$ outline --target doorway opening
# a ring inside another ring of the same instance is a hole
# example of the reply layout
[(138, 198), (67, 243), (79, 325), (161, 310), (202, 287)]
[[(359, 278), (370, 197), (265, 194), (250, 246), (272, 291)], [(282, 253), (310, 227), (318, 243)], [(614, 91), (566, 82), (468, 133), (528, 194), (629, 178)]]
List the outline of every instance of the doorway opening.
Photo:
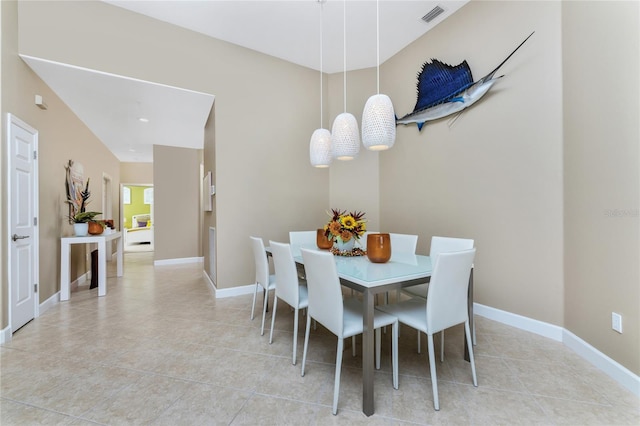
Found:
[(122, 184), (122, 202), (123, 244), (125, 253), (132, 252), (154, 252), (154, 216), (153, 185), (149, 184)]

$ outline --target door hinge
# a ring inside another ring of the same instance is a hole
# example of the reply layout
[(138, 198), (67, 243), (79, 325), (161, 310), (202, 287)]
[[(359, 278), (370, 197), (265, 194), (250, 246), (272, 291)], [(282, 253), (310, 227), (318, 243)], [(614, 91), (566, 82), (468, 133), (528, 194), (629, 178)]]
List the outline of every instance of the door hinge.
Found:
[(34, 283), (34, 293), (37, 293), (38, 291), (38, 287), (37, 283)]
[(33, 159), (36, 160), (37, 158), (37, 151), (33, 151)]
[(37, 217), (34, 217), (33, 224), (35, 226), (37, 226), (37, 221), (38, 223)]

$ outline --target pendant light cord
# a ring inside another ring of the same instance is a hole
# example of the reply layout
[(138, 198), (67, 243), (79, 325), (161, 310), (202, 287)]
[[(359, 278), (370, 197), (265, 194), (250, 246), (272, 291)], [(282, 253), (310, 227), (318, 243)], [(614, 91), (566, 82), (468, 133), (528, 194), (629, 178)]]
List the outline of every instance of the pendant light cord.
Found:
[(376, 24), (377, 44), (377, 93), (380, 94), (380, 77), (379, 79), (380, 74), (379, 70), (380, 66), (380, 56), (379, 49), (380, 51), (379, 40), (379, 0), (376, 0), (376, 20), (377, 26)]
[(346, 113), (347, 109), (346, 104), (347, 95), (346, 76), (346, 0), (344, 0), (343, 3), (343, 58), (344, 74), (343, 78), (344, 94), (344, 112)]
[(320, 91), (321, 98), (320, 119), (320, 127), (318, 128), (323, 128), (323, 4), (321, 1), (320, 6), (320, 11), (321, 16), (320, 21)]

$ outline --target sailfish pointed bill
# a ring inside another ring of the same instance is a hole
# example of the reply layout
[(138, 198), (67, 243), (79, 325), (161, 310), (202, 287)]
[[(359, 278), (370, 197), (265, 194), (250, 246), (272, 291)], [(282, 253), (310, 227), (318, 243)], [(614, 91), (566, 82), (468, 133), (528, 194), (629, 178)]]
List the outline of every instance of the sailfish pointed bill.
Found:
[(414, 111), (396, 120), (396, 124), (407, 124), (416, 123), (420, 132), (426, 122), (436, 120), (462, 111), (480, 100), (502, 76), (494, 77), (495, 74), (534, 33), (533, 31), (529, 36), (516, 47), (498, 66), (480, 80), (473, 82), (471, 71), (466, 61), (456, 66), (452, 66), (435, 59), (424, 64), (418, 78), (418, 97)]

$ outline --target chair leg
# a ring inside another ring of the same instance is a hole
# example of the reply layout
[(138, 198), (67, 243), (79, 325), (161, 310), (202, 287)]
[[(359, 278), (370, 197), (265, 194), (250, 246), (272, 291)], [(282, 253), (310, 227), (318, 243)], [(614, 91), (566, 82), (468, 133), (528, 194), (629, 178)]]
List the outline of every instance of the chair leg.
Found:
[(297, 340), (298, 320), (298, 316), (299, 311), (296, 307), (294, 314), (295, 315), (294, 319), (294, 323), (293, 344), (293, 357), (292, 364), (294, 365), (296, 364), (297, 346)]
[(266, 311), (268, 303), (269, 291), (265, 290), (264, 294), (263, 303), (263, 312), (262, 319), (261, 332), (261, 336), (264, 335), (264, 328), (266, 315)]
[(477, 381), (474, 356), (473, 351), (472, 340), (470, 330), (469, 323), (468, 320), (465, 324), (465, 332), (466, 336), (469, 355), (472, 372), (473, 383), (476, 387), (478, 386)]
[(336, 366), (334, 388), (334, 393), (332, 413), (335, 415), (337, 414), (337, 408), (339, 395), (341, 370), (342, 358), (344, 347), (344, 339), (338, 338), (337, 350), (336, 361)]
[(254, 313), (256, 301), (258, 287), (259, 285), (256, 281), (256, 286), (255, 284), (253, 299), (251, 313), (251, 320), (253, 320), (255, 316)]
[(396, 321), (392, 326), (392, 359), (393, 381), (393, 386), (396, 391), (399, 387), (398, 380), (398, 341), (399, 323)]
[(356, 335), (352, 336), (352, 356), (355, 357), (356, 357)]
[(476, 324), (474, 319), (472, 330), (472, 337), (474, 347), (476, 344), (477, 346), (476, 331)]
[(432, 334), (427, 334), (428, 342), (428, 350), (430, 369), (431, 376), (434, 405), (435, 410), (438, 411), (440, 410), (439, 403), (437, 383), (436, 367), (435, 360), (435, 354), (433, 336)]
[(375, 329), (375, 367), (378, 371), (380, 369), (381, 347), (381, 333), (380, 328), (376, 328), (378, 329)]
[(305, 335), (303, 351), (303, 356), (301, 372), (301, 376), (303, 377), (305, 372), (306, 354), (307, 355), (308, 344), (310, 331), (311, 318), (308, 314), (307, 317), (305, 332)]
[(272, 343), (274, 327), (274, 322), (275, 324), (277, 306), (278, 296), (274, 297), (274, 301), (272, 309), (271, 324), (270, 331), (269, 344), (271, 344)]
[(440, 342), (441, 344), (440, 357), (442, 363), (444, 360), (444, 330), (442, 330), (440, 334)]
[(421, 352), (421, 332), (419, 331), (417, 331), (417, 351), (419, 355)]

